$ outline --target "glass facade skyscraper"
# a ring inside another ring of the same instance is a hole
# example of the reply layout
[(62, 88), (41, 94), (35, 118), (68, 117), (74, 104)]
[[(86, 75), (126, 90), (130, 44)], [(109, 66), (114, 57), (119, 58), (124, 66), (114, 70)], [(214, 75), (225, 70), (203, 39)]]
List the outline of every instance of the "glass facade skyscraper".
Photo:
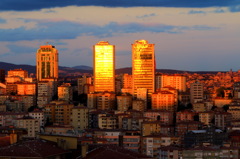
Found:
[(154, 44), (149, 44), (148, 41), (144, 40), (136, 40), (134, 44), (132, 44), (132, 68), (133, 88), (133, 96), (136, 97), (137, 97), (137, 90), (139, 89), (146, 88), (147, 90), (147, 98), (149, 99), (151, 98), (151, 94), (155, 91), (155, 61)]
[(110, 45), (107, 41), (100, 41), (100, 42), (93, 46), (93, 51), (94, 57), (93, 55), (94, 69), (94, 91), (97, 92), (102, 92), (106, 91), (111, 92), (115, 92), (115, 47), (114, 45)]

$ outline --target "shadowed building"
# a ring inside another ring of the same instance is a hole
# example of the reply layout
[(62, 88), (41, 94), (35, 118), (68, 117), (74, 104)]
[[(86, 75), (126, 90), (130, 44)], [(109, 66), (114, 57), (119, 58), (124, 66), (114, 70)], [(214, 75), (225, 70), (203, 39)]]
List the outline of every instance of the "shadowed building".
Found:
[(5, 70), (4, 69), (0, 69), (0, 83), (4, 83), (5, 81)]

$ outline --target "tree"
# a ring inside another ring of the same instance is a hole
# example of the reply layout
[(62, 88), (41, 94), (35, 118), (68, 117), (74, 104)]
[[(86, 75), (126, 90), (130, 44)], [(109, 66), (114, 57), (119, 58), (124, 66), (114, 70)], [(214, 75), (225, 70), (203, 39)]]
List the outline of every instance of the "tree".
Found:
[(217, 107), (218, 106), (212, 106), (211, 110), (214, 111)]
[(225, 105), (221, 108), (223, 108), (223, 110), (227, 112), (228, 108), (229, 110), (229, 105)]
[(187, 105), (187, 109), (192, 109), (193, 107), (191, 103), (188, 103)]
[(195, 115), (193, 118), (194, 118), (194, 121), (199, 121), (199, 115)]
[(177, 112), (187, 109), (186, 108), (184, 104), (179, 102), (177, 109)]
[(216, 90), (217, 96), (218, 97), (224, 97), (224, 92), (225, 88), (223, 87), (221, 87)]

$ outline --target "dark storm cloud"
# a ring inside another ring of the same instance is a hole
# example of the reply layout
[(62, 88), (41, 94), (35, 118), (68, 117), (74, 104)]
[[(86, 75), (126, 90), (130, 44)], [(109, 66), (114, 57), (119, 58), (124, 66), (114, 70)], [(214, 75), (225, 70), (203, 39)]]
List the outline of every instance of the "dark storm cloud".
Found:
[[(45, 8), (62, 7), (73, 5), (78, 6), (96, 6), (117, 7), (191, 7), (195, 8), (212, 7), (234, 7), (240, 4), (240, 0), (103, 0), (51, 0), (1, 0), (0, 3), (0, 10), (4, 11), (5, 10), (15, 10), (20, 11), (33, 10), (37, 10)], [(236, 11), (234, 8), (233, 11)]]
[(80, 24), (66, 21), (60, 22), (38, 22), (38, 28), (30, 29), (26, 29), (25, 27), (21, 27), (14, 29), (0, 29), (0, 41), (10, 41), (33, 40), (39, 40), (50, 39), (54, 40), (67, 39), (74, 39), (79, 36), (94, 36), (102, 38), (105, 37), (111, 37), (117, 34), (122, 33), (135, 33), (146, 32), (161, 33), (161, 32), (173, 34), (176, 33), (181, 33), (185, 31), (192, 30), (208, 30), (219, 29), (219, 28), (202, 25), (190, 26), (192, 27), (186, 26), (176, 26), (160, 24), (156, 25), (146, 25), (135, 23), (123, 24), (119, 24), (115, 22), (112, 22), (104, 26)]

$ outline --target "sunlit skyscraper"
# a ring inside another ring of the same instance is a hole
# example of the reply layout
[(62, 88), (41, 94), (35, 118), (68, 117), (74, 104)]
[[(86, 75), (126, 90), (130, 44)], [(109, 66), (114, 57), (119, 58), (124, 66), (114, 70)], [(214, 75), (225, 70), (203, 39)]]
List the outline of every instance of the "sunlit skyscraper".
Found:
[(149, 100), (151, 98), (151, 94), (155, 91), (155, 59), (154, 48), (154, 44), (149, 44), (148, 41), (144, 40), (136, 40), (134, 44), (132, 44), (132, 69), (133, 89), (133, 93), (134, 97), (137, 97), (137, 93), (139, 89), (146, 88), (147, 90), (147, 96)]
[(114, 45), (110, 45), (107, 41), (100, 41), (100, 42), (93, 46), (93, 51), (94, 57), (93, 55), (94, 74), (94, 91), (97, 92), (105, 92), (103, 91), (115, 92), (115, 47)]
[(36, 76), (38, 81), (41, 81), (42, 79), (49, 78), (58, 78), (58, 51), (55, 47), (55, 46), (50, 45), (46, 44), (48, 45), (40, 46), (41, 47), (37, 50), (36, 57)]

